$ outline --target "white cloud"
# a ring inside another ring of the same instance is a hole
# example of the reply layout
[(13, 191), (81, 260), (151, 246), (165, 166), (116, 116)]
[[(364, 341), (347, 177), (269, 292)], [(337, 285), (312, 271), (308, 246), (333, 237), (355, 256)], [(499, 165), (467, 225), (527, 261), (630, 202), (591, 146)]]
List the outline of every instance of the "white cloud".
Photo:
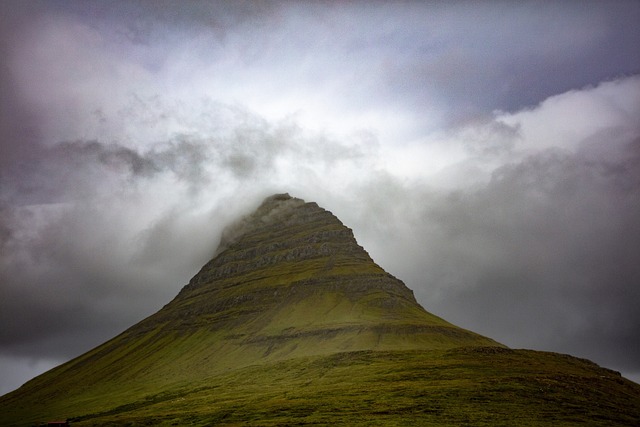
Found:
[[(590, 138), (605, 131), (617, 130), (628, 134), (637, 132), (640, 126), (635, 118), (640, 110), (640, 76), (625, 78), (601, 83), (594, 87), (588, 87), (581, 90), (574, 90), (548, 98), (535, 108), (510, 114), (498, 112), (496, 120), (519, 130), (520, 136), (518, 148), (528, 153), (554, 147), (575, 151), (579, 146)], [(607, 144), (606, 140), (601, 144)]]

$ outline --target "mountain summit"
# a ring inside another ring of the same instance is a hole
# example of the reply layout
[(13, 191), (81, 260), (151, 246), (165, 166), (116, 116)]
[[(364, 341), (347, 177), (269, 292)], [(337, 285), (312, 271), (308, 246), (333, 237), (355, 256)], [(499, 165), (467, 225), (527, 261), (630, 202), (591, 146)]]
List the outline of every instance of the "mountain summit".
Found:
[(512, 350), (488, 338), (463, 329), (425, 311), (404, 284), (377, 265), (355, 239), (351, 230), (325, 209), (284, 193), (267, 198), (256, 211), (226, 228), (216, 254), (165, 307), (101, 346), (28, 382), (19, 389), (0, 398), (0, 425), (29, 425), (49, 419), (69, 418), (74, 425), (166, 424), (171, 425), (269, 425), (342, 423), (377, 425), (414, 422), (441, 425), (480, 424), (557, 425), (586, 420), (623, 425), (640, 420), (640, 386), (590, 362), (552, 353)]
[(186, 334), (203, 331), (217, 340), (205, 350), (218, 360), (211, 368), (216, 370), (227, 361), (236, 368), (240, 362), (246, 363), (344, 351), (397, 349), (442, 348), (476, 345), (493, 346), (496, 342), (450, 324), (424, 310), (416, 301), (412, 292), (399, 280), (387, 273), (373, 261), (365, 250), (357, 244), (352, 232), (332, 214), (316, 205), (284, 194), (268, 197), (254, 213), (225, 229), (217, 256), (206, 264), (170, 304), (128, 332), (140, 336), (152, 333), (161, 335)]

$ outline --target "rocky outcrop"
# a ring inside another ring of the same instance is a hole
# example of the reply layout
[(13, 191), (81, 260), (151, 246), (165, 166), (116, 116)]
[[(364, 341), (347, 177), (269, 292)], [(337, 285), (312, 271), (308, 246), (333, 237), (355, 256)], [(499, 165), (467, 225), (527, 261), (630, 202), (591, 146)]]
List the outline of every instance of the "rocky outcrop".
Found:
[(225, 230), (215, 257), (190, 281), (185, 290), (189, 290), (199, 286), (216, 285), (214, 281), (234, 278), (248, 272), (255, 272), (268, 269), (281, 263), (296, 262), (312, 259), (329, 258), (334, 260), (339, 257), (346, 261), (357, 263), (373, 263), (367, 252), (358, 245), (351, 230), (343, 225), (332, 213), (321, 208), (315, 203), (306, 203), (301, 199), (293, 198), (287, 194), (268, 197), (255, 212), (231, 225)]

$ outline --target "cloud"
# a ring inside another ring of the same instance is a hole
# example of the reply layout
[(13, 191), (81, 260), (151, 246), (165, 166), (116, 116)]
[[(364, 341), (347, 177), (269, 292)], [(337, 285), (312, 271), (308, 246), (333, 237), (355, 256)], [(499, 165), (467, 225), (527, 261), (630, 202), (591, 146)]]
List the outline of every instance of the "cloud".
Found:
[[(410, 181), (393, 175), (380, 176), (365, 187), (352, 190), (358, 196), (354, 204), (363, 208), (337, 215), (355, 226), (356, 235), (380, 264), (407, 282), (427, 309), (451, 321), (488, 335), (511, 346), (553, 350), (583, 356), (628, 372), (638, 372), (640, 323), (635, 307), (640, 298), (636, 258), (640, 235), (635, 219), (640, 213), (640, 131), (634, 118), (640, 113), (638, 79), (634, 77), (552, 97), (535, 108), (509, 114), (497, 113), (493, 122), (472, 123), (448, 134), (447, 142), (464, 148), (467, 157), (443, 169), (448, 185), (442, 186), (427, 173), (415, 173)], [(471, 173), (475, 180), (454, 178)], [(571, 127), (560, 118), (572, 120)]]
[[(84, 351), (156, 310), (168, 301), (196, 270), (213, 255), (223, 229), (229, 222), (254, 208), (257, 201), (281, 186), (318, 186), (324, 180), (323, 173), (336, 175), (329, 181), (335, 182), (357, 162), (367, 161), (364, 148), (334, 140), (325, 135), (307, 135), (292, 123), (272, 124), (252, 114), (235, 108), (236, 119), (209, 138), (199, 133), (178, 135), (147, 150), (129, 148), (120, 144), (79, 140), (38, 147), (37, 162), (25, 168), (13, 167), (3, 171), (9, 185), (2, 189), (2, 243), (8, 250), (0, 269), (3, 292), (1, 315), (3, 324), (10, 325), (0, 336), (1, 353), (12, 357), (19, 355), (36, 357), (46, 352), (47, 357), (64, 359)], [(217, 107), (206, 116), (220, 121), (229, 115)]]
[(531, 151), (560, 146), (569, 149), (575, 149), (580, 144), (588, 143), (588, 138), (593, 138), (595, 145), (606, 146), (602, 140), (615, 144), (620, 138), (624, 139), (637, 133), (640, 126), (632, 119), (640, 108), (640, 76), (631, 77), (602, 82), (596, 87), (588, 87), (549, 97), (534, 109), (528, 109), (512, 113), (501, 113), (498, 120), (508, 126), (517, 126), (521, 139), (519, 144), (523, 150)]
[[(438, 242), (442, 250), (432, 266), (441, 277), (453, 277), (453, 288), (445, 298), (453, 319), (505, 337), (507, 344), (530, 347), (534, 345), (566, 352), (588, 352), (589, 357), (629, 368), (638, 360), (640, 320), (634, 307), (640, 296), (636, 283), (640, 271), (633, 261), (640, 238), (634, 219), (640, 212), (640, 177), (639, 146), (637, 141), (618, 148), (629, 157), (624, 161), (612, 162), (590, 159), (581, 152), (571, 155), (553, 150), (530, 157), (519, 163), (499, 169), (488, 186), (481, 191), (452, 198), (430, 216), (442, 225), (444, 234)], [(586, 342), (601, 343), (587, 350)]]
[[(20, 28), (9, 59), (15, 83), (31, 108), (40, 114), (39, 126), (54, 140), (96, 139), (150, 145), (168, 133), (192, 130), (198, 98), (208, 98), (227, 105), (239, 104), (273, 122), (294, 115), (305, 128), (344, 133), (356, 128), (373, 130), (389, 142), (402, 136), (416, 136), (442, 125), (490, 115), (493, 110), (515, 111), (532, 106), (550, 96), (597, 82), (639, 72), (640, 60), (635, 50), (640, 33), (635, 23), (640, 13), (632, 2), (578, 7), (572, 2), (541, 9), (531, 2), (508, 8), (496, 3), (444, 6), (421, 4), (394, 5), (352, 3), (328, 7), (315, 4), (292, 5), (286, 2), (260, 8), (194, 1), (187, 7), (142, 2), (125, 6), (83, 1), (54, 11), (40, 10), (39, 18)], [(144, 129), (133, 127), (130, 122), (146, 121)], [(146, 104), (130, 110), (141, 99)], [(122, 37), (135, 28), (133, 37)]]

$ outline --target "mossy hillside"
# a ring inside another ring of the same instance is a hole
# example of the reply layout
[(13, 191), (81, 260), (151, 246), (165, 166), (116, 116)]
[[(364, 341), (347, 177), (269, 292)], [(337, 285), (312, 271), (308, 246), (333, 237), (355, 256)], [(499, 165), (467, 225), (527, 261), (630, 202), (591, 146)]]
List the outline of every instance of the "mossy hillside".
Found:
[[(453, 332), (463, 334), (463, 342), (470, 342), (464, 331), (436, 325), (402, 324), (401, 328), (388, 325), (366, 325), (341, 322), (319, 329), (313, 327), (313, 318), (318, 314), (332, 313), (338, 318), (354, 319), (350, 315), (357, 304), (345, 303), (346, 299), (336, 295), (317, 294), (286, 311), (273, 317), (278, 333), (248, 336), (239, 329), (214, 331), (204, 328), (189, 331), (165, 330), (160, 324), (156, 329), (141, 336), (125, 333), (73, 361), (51, 371), (45, 376), (39, 377), (24, 387), (29, 398), (45, 401), (50, 398), (75, 400), (80, 399), (83, 404), (103, 408), (112, 404), (126, 404), (130, 392), (151, 393), (185, 383), (197, 382), (214, 374), (253, 364), (298, 357), (339, 352), (376, 349), (449, 348), (456, 343)], [(302, 312), (300, 319), (310, 319), (307, 328), (285, 328), (287, 312), (295, 316)], [(47, 394), (52, 387), (62, 394), (54, 396)], [(104, 397), (108, 394), (110, 403), (105, 403)], [(413, 328), (424, 328), (417, 332)]]
[(489, 347), (464, 347), (450, 350), (364, 351), (337, 353), (332, 355), (304, 357), (248, 366), (164, 388), (149, 388), (146, 393), (132, 387), (118, 401), (102, 400), (112, 405), (88, 406), (81, 399), (60, 401), (55, 412), (29, 413), (17, 406), (12, 406), (9, 413), (0, 414), (0, 423), (20, 417), (27, 423), (63, 415), (70, 417), (73, 425), (248, 425), (265, 426), (288, 425), (341, 425), (528, 426), (551, 425), (635, 426), (640, 418), (640, 386), (590, 362), (561, 354)]
[[(627, 405), (637, 402), (638, 389), (613, 374), (586, 362), (560, 356), (509, 350), (492, 340), (457, 327), (425, 311), (404, 284), (375, 264), (336, 217), (314, 204), (281, 196), (267, 200), (256, 212), (235, 226), (222, 242), (220, 251), (163, 309), (95, 349), (30, 381), (18, 390), (0, 398), (0, 425), (20, 425), (57, 418), (72, 418), (81, 425), (173, 424), (284, 425), (292, 423), (398, 425), (415, 425), (414, 418), (436, 425), (497, 425), (494, 413), (524, 425), (538, 425), (548, 411), (553, 424), (564, 414), (592, 413), (581, 396), (598, 397), (596, 416), (619, 421), (636, 413)], [(524, 413), (531, 384), (557, 385), (564, 381), (571, 385), (535, 400), (535, 417)], [(603, 396), (604, 387), (614, 387), (613, 400)], [(507, 415), (504, 406), (520, 413)], [(583, 389), (589, 383), (598, 394)]]

